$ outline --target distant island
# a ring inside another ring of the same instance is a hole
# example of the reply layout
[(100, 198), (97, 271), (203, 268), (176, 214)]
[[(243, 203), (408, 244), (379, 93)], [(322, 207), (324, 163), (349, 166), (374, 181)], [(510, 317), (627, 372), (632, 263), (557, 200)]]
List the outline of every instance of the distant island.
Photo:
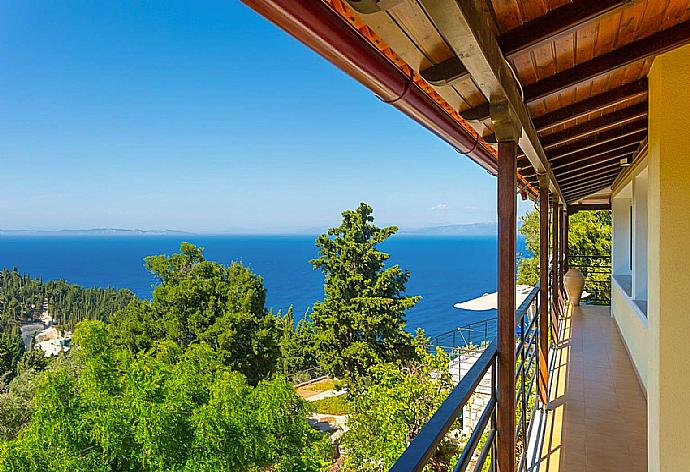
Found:
[(123, 228), (94, 228), (90, 229), (74, 229), (52, 230), (0, 230), (0, 236), (151, 236), (174, 235), (184, 235), (189, 233), (182, 231), (165, 229), (161, 230), (121, 229)]
[(407, 229), (401, 229), (399, 234), (437, 235), (456, 235), (479, 236), (492, 236), (497, 234), (497, 223), (473, 223), (471, 224), (457, 224)]

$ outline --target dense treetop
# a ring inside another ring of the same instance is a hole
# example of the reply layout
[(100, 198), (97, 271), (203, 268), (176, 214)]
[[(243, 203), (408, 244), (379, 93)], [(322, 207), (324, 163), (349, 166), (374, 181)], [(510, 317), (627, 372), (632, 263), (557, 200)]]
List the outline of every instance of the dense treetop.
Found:
[(319, 361), (334, 376), (359, 376), (365, 374), (368, 368), (382, 362), (392, 362), (415, 356), (412, 346), (412, 336), (404, 330), (406, 322), (405, 313), (419, 301), (420, 297), (405, 295), (405, 287), (410, 274), (396, 265), (385, 267), (389, 255), (378, 250), (377, 246), (396, 232), (396, 227), (379, 228), (374, 225), (373, 209), (363, 202), (357, 209), (343, 212), (343, 220), (340, 226), (330, 229), (316, 240), (320, 255), (310, 263), (325, 274), (325, 300), (314, 305), (312, 317)]

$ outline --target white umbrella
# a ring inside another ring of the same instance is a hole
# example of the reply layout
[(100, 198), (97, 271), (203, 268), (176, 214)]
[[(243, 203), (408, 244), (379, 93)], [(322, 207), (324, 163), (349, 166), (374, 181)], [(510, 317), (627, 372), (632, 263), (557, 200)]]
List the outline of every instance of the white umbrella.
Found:
[[(470, 300), (454, 304), (454, 308), (476, 311), (480, 311), (496, 309), (498, 301), (497, 292), (485, 293), (481, 296)], [(516, 308), (520, 306), (527, 297), (534, 287), (527, 285), (516, 285)], [(588, 292), (583, 292), (582, 298), (585, 298), (590, 295)]]
[[(486, 310), (497, 309), (498, 297), (497, 291), (492, 293), (485, 293), (481, 296), (473, 299), (455, 304), (454, 307), (456, 308), (475, 311), (482, 311)], [(516, 307), (518, 307), (527, 297), (534, 287), (527, 285), (516, 285)]]

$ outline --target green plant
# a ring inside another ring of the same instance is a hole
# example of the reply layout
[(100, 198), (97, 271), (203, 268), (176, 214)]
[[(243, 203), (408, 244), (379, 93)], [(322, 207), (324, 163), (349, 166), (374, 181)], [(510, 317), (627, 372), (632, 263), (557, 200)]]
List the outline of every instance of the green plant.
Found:
[(345, 415), (349, 414), (349, 407), (344, 394), (338, 396), (328, 397), (311, 402), (314, 407), (316, 413), (335, 415)]
[(386, 267), (385, 262), (390, 256), (378, 250), (376, 246), (397, 232), (397, 227), (378, 228), (374, 225), (373, 208), (362, 202), (357, 209), (343, 212), (342, 225), (330, 229), (316, 240), (320, 255), (310, 263), (325, 274), (325, 300), (315, 303), (312, 316), (318, 362), (333, 376), (350, 380), (366, 374), (369, 368), (380, 363), (398, 363), (415, 356), (411, 335), (405, 331), (405, 311), (413, 307), (421, 297), (405, 295), (405, 287), (410, 274), (396, 265)]

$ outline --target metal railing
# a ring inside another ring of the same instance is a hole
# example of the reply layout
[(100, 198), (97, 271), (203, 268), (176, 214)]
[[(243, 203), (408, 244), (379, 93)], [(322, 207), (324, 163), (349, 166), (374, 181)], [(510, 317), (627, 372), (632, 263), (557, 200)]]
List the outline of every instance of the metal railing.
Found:
[(470, 323), (461, 327), (433, 336), (430, 341), (429, 347), (433, 352), (438, 347), (442, 348), (444, 351), (455, 348), (459, 348), (467, 346), (478, 346), (485, 345), (495, 338), (496, 332), (496, 317)]
[[(496, 385), (497, 351), (496, 341), (492, 341), (464, 376), (428, 422), (412, 441), (390, 470), (394, 472), (410, 472), (421, 471), (434, 454), (438, 446), (456, 423), (465, 405), (476, 391), (485, 375), (490, 372), (491, 380), (490, 398), (462, 450), (453, 472), (466, 472), (471, 465), (473, 472), (485, 471), (485, 465), (490, 470), (495, 470), (496, 429), (497, 389)], [(536, 286), (516, 311), (515, 321), (516, 341), (516, 424), (515, 439), (518, 471), (527, 470), (527, 442), (531, 432), (533, 415), (536, 410), (539, 326), (540, 312), (538, 302), (539, 286)], [(483, 446), (478, 447), (484, 438)], [(492, 320), (485, 320), (488, 324)]]
[[(421, 471), (434, 453), (437, 447), (447, 434), (458, 418), (464, 406), (470, 398), (486, 373), (491, 370), (492, 378), (495, 378), (496, 344), (494, 340), (484, 351), (481, 356), (464, 376), (428, 422), (417, 435), (390, 470), (392, 472), (412, 472)], [(491, 399), (483, 413), (463, 451), (456, 470), (465, 470), (488, 422), (494, 415), (496, 403), (496, 391), (493, 385)], [(480, 454), (485, 461), (494, 442), (495, 432), (490, 441), (487, 439)], [(474, 470), (481, 470), (483, 464), (477, 466)], [(496, 429), (492, 420), (492, 430)]]
[(327, 378), (328, 377), (326, 373), (322, 368), (317, 366), (289, 374), (286, 377), (288, 381), (296, 387), (299, 387), (306, 384)]
[(567, 260), (567, 266), (580, 269), (585, 277), (585, 283), (584, 290), (590, 294), (587, 298), (583, 299), (583, 303), (594, 304), (610, 304), (611, 284), (612, 267), (610, 255), (591, 254), (587, 255), (569, 254)]
[(515, 356), (516, 362), (516, 395), (515, 399), (516, 421), (515, 441), (518, 471), (523, 471), (527, 469), (527, 445), (530, 435), (533, 422), (532, 421), (538, 405), (536, 399), (538, 394), (537, 390), (539, 339), (539, 286), (536, 286), (530, 293), (517, 310), (516, 317), (516, 329), (519, 333)]

